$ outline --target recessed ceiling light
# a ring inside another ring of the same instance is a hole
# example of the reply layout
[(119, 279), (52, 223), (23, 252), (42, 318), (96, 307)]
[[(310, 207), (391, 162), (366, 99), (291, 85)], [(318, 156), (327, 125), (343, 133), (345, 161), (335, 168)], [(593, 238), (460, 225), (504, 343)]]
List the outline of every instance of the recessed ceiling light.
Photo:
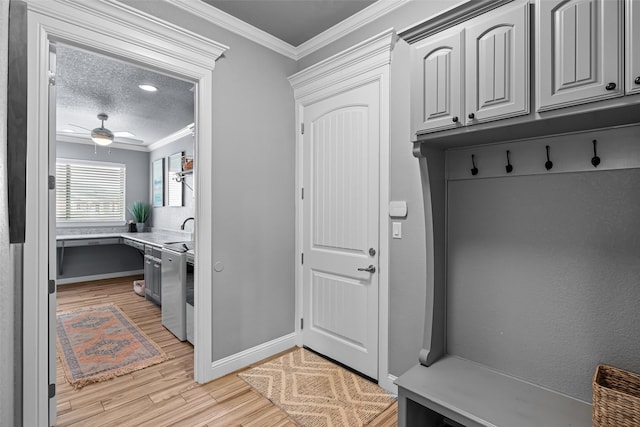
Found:
[(130, 132), (126, 131), (121, 131), (123, 132), (114, 132), (114, 136), (117, 137), (133, 138), (136, 136)]
[(142, 84), (138, 86), (141, 89), (150, 92), (155, 92), (158, 90), (155, 86), (144, 84)]

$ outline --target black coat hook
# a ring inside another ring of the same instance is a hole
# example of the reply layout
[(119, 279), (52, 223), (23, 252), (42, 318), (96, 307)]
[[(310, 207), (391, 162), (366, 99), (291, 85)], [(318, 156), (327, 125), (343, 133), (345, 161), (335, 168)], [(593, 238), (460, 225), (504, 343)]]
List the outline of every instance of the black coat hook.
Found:
[(553, 167), (553, 163), (550, 159), (550, 148), (548, 144), (546, 147), (547, 162), (546, 160), (545, 164), (545, 168), (548, 170), (549, 170)]
[(505, 166), (506, 172), (506, 173), (510, 173), (513, 171), (513, 167), (510, 163), (510, 151), (508, 150), (506, 151), (507, 161), (507, 165)]
[(471, 169), (471, 173), (473, 176), (477, 175), (479, 171), (477, 167), (476, 166), (475, 161), (475, 157), (473, 154), (471, 155), (473, 168)]
[(595, 167), (596, 167), (600, 164), (601, 160), (599, 156), (597, 154), (597, 140), (594, 139), (592, 142), (593, 142), (593, 146), (594, 156), (591, 160), (591, 164)]

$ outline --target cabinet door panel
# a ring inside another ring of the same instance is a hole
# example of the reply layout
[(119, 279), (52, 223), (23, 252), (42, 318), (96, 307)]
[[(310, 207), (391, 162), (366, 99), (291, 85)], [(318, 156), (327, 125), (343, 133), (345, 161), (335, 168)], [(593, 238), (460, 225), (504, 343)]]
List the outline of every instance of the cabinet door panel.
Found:
[(473, 118), (467, 117), (467, 124), (475, 123), (527, 114), (529, 110), (529, 4), (520, 0), (515, 6), (477, 18), (470, 21), (466, 37), (466, 60), (467, 64), (466, 77), (466, 111), (473, 114)]
[(626, 5), (626, 39), (626, 94), (640, 93), (640, 0), (627, 0)]
[(412, 93), (412, 100), (413, 130), (414, 134), (460, 126), (461, 120), (453, 121), (454, 117), (458, 118), (462, 116), (461, 105), (462, 87), (462, 69), (461, 56), (463, 32), (459, 30), (451, 32), (446, 32), (417, 46), (413, 52)]
[[(623, 95), (621, 39), (623, 25), (622, 20), (622, 3), (617, 0), (538, 0), (536, 4), (537, 64), (537, 110), (541, 111), (584, 103)], [(615, 89), (606, 89), (610, 83), (615, 83)]]

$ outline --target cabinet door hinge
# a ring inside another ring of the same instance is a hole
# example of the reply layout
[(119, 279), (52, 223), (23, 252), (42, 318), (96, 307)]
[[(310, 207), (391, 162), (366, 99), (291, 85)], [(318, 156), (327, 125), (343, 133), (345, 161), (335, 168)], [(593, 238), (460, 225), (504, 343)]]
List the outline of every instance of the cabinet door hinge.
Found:
[(48, 293), (51, 294), (55, 293), (56, 291), (56, 285), (55, 280), (48, 280)]
[(48, 395), (49, 399), (50, 399), (56, 396), (56, 384), (49, 384), (48, 387)]
[(49, 71), (48, 74), (48, 82), (50, 86), (55, 86), (56, 82), (56, 76), (55, 72), (51, 71)]
[(48, 186), (49, 190), (54, 190), (56, 187), (56, 177), (52, 175), (49, 175), (48, 180)]
[(302, 123), (300, 124), (300, 128), (301, 130), (300, 129), (301, 134), (305, 135), (304, 134), (304, 123)]
[(304, 264), (304, 253), (301, 253), (301, 264)]
[(304, 188), (301, 188), (301, 199), (304, 199)]
[(300, 329), (303, 330), (304, 324), (304, 320), (302, 317), (300, 320)]

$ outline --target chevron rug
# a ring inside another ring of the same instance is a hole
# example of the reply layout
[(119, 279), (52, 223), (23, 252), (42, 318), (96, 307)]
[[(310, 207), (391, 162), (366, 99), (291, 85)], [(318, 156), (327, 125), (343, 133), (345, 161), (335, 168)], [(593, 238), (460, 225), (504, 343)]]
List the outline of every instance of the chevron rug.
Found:
[(114, 304), (104, 304), (98, 306), (88, 307), (57, 313), (57, 340), (58, 350), (68, 382), (77, 389), (89, 383), (102, 381), (162, 362), (170, 358), (147, 336)]
[(340, 427), (365, 426), (392, 404), (396, 400), (377, 385), (309, 351), (300, 348), (249, 370), (238, 374), (243, 379), (264, 396), (287, 413), (301, 425), (307, 427)]

